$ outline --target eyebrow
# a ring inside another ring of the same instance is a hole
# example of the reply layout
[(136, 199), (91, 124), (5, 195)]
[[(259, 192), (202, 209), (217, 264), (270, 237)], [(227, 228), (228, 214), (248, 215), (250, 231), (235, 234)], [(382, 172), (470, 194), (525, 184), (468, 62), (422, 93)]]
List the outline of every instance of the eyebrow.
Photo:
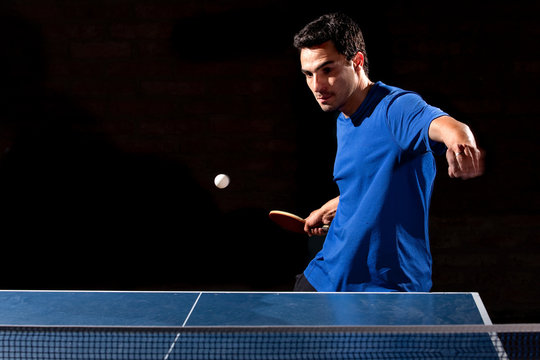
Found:
[[(327, 61), (318, 66), (314, 71), (315, 72), (316, 72), (322, 68), (326, 66), (334, 63), (336, 61), (332, 60), (328, 60), (330, 61)], [(302, 68), (302, 73), (311, 73), (311, 71), (310, 71), (303, 69)]]

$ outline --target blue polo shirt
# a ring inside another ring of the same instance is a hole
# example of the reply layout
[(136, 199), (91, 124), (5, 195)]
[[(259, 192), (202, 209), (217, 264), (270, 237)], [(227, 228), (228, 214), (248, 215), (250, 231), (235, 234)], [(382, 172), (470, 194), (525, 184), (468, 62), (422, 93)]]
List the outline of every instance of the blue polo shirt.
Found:
[(357, 111), (349, 119), (341, 113), (337, 120), (337, 137), (338, 145), (334, 168), (334, 179), (340, 190), (340, 199), (337, 212), (328, 232), (322, 249), (310, 263), (303, 274), (318, 291), (429, 291), (432, 285), (431, 278), (432, 259), (429, 246), (428, 225), (428, 212), (436, 170), (433, 153), (445, 151), (444, 144), (432, 142), (427, 135), (431, 121), (447, 113), (429, 105), (417, 94), (378, 82), (373, 86)]

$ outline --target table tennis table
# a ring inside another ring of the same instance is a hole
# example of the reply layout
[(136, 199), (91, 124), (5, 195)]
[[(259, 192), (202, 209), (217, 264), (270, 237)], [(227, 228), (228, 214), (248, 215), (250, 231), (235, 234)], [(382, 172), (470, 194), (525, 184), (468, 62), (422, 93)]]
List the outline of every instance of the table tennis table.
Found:
[[(48, 358), (129, 359), (223, 359), (378, 358), (383, 353), (392, 353), (393, 358), (417, 358), (413, 351), (423, 350), (444, 358), (470, 358), (469, 335), (462, 337), (456, 351), (456, 345), (440, 345), (437, 334), (427, 343), (415, 334), (405, 342), (394, 345), (401, 337), (392, 331), (403, 326), (415, 329), (457, 325), (480, 326), (493, 325), (478, 293), (306, 293), (284, 292), (197, 292), (67, 291), (0, 291), (0, 359)], [(365, 344), (366, 333), (357, 330), (381, 326), (393, 332), (382, 345)], [(483, 332), (481, 349), (489, 359), (500, 359), (501, 355), (494, 350), (498, 342)]]

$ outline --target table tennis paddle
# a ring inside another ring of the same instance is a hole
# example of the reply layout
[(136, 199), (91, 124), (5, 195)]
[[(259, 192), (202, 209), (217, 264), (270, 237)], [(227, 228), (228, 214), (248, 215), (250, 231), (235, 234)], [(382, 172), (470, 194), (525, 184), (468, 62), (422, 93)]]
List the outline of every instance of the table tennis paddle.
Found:
[[(298, 233), (304, 233), (305, 220), (298, 216), (288, 212), (276, 210), (272, 210), (269, 214), (270, 219), (278, 225), (284, 229), (290, 231)], [(325, 231), (327, 231), (330, 225), (323, 225), (321, 228)]]

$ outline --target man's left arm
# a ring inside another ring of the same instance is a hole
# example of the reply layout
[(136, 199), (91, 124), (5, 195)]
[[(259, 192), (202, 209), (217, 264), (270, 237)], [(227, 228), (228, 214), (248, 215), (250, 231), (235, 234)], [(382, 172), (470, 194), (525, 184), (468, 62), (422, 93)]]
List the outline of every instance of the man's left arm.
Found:
[(448, 163), (448, 173), (450, 177), (455, 178), (470, 179), (482, 175), (484, 168), (484, 155), (482, 150), (478, 148), (473, 134), (469, 127), (465, 124), (460, 122), (449, 116), (442, 116), (432, 121), (429, 128), (429, 138), (434, 141), (444, 143), (447, 148), (446, 156)]

